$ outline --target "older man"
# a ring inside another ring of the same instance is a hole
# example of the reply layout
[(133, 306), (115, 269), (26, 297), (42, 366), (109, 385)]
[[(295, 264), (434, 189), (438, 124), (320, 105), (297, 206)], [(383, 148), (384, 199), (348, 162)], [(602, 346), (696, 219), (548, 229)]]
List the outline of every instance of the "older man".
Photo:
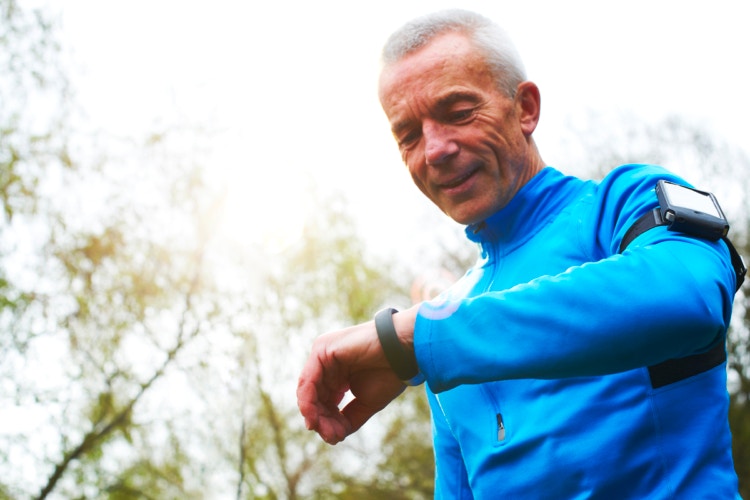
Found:
[[(521, 61), (502, 30), (484, 17), (465, 11), (447, 11), (414, 20), (390, 37), (384, 50), (379, 95), (404, 161), (417, 187), (447, 215), (468, 227), (465, 234), (481, 248), (480, 260), (459, 282), (437, 299), (400, 312), (390, 309), (379, 312), (373, 321), (320, 336), (298, 380), (298, 404), (307, 426), (331, 444), (344, 440), (409, 385), (425, 380), (432, 413), (436, 467), (436, 498), (739, 498), (731, 454), (724, 344), (735, 290), (744, 272), (724, 232), (710, 233), (724, 222), (718, 205), (714, 215), (680, 226), (660, 216), (674, 193), (701, 204), (703, 194), (678, 187), (686, 183), (658, 166), (630, 165), (617, 168), (599, 183), (563, 175), (543, 162), (532, 136), (540, 117), (540, 92), (526, 77)], [(342, 410), (338, 407), (347, 389), (355, 396)]]

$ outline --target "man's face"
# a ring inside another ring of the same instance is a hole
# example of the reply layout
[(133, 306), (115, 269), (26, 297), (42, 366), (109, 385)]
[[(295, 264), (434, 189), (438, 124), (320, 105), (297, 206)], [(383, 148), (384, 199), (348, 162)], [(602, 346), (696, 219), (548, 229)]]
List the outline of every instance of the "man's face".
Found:
[(380, 99), (403, 159), (419, 189), (443, 211), (460, 224), (471, 224), (483, 220), (505, 206), (516, 193), (539, 169), (539, 159), (530, 137), (536, 124), (536, 118), (530, 126), (527, 110), (518, 94), (514, 100), (499, 90), (482, 57), (465, 36), (454, 32), (440, 36), (422, 48), (383, 70), (380, 80)]

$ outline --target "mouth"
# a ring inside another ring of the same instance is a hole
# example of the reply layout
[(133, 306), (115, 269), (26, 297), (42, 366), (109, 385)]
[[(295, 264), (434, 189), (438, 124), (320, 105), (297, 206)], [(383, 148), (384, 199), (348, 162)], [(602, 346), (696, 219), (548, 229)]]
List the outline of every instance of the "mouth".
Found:
[(474, 176), (478, 169), (473, 167), (471, 170), (464, 174), (458, 177), (456, 177), (447, 181), (436, 184), (439, 189), (446, 191), (454, 190), (460, 187), (464, 184), (470, 179)]

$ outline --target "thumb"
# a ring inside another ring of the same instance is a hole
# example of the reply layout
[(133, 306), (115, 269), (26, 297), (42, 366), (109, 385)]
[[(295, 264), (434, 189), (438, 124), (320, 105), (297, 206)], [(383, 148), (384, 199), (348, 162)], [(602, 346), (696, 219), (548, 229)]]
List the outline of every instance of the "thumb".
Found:
[(344, 416), (349, 423), (350, 424), (349, 433), (353, 433), (360, 429), (371, 417), (383, 408), (374, 408), (361, 402), (360, 400), (355, 398), (346, 405), (341, 411)]
[(405, 390), (406, 386), (399, 382), (385, 393), (381, 394), (379, 398), (371, 403), (367, 403), (362, 397), (356, 397), (347, 404), (341, 411), (342, 414), (351, 425), (351, 433), (356, 431), (369, 420), (372, 416), (380, 411)]

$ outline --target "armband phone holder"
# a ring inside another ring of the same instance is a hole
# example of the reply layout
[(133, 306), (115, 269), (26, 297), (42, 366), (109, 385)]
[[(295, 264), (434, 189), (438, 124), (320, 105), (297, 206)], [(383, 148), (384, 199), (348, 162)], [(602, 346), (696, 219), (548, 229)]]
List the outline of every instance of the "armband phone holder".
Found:
[(727, 236), (729, 229), (729, 225), (725, 216), (713, 194), (690, 188), (661, 179), (656, 185), (656, 193), (659, 200), (661, 216), (670, 230), (682, 232), (715, 241)]
[(722, 239), (729, 249), (731, 260), (736, 276), (736, 290), (739, 290), (745, 278), (747, 269), (742, 258), (727, 236), (729, 229), (728, 221), (713, 194), (666, 181), (661, 179), (657, 184), (655, 189), (660, 206), (644, 214), (631, 226), (622, 239), (619, 250), (620, 254), (637, 236), (650, 229), (659, 226), (667, 226), (670, 231), (675, 231), (713, 241)]

